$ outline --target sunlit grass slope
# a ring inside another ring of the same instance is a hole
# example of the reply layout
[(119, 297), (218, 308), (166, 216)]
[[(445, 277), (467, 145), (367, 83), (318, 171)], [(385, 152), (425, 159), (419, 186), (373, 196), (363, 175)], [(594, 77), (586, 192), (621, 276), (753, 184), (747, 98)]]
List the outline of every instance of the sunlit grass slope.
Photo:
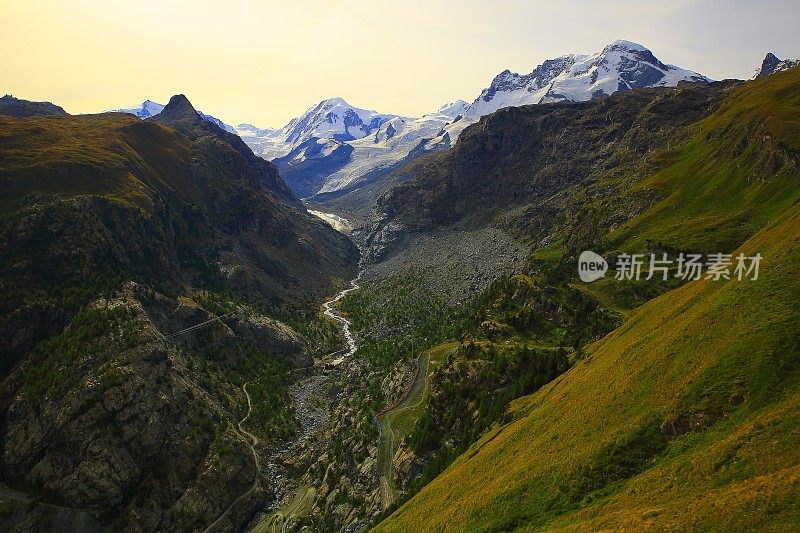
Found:
[(144, 199), (153, 193), (168, 190), (190, 201), (197, 201), (197, 195), (189, 173), (189, 146), (186, 140), (173, 131), (157, 124), (143, 122), (125, 113), (75, 116), (50, 116), (20, 119), (0, 116), (0, 150), (4, 154), (0, 164), (0, 177), (6, 184), (1, 202), (7, 207), (14, 205), (27, 194), (72, 196), (85, 194), (102, 195), (113, 199), (146, 205)]
[(512, 404), (516, 421), (493, 431), (378, 528), (387, 531), (430, 530), (498, 530), (515, 529), (719, 526), (735, 529), (766, 525), (800, 524), (800, 314), (796, 305), (800, 292), (800, 207), (794, 205), (786, 215), (742, 246), (745, 253), (761, 252), (765, 257), (758, 281), (693, 282), (652, 301), (633, 313), (625, 325), (587, 349), (588, 357), (555, 382)]

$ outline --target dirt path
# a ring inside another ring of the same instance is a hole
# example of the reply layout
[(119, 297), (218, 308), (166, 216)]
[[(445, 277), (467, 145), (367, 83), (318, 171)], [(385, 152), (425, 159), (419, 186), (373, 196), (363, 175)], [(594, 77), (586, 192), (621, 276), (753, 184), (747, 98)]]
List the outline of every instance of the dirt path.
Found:
[(244, 424), (250, 417), (252, 410), (252, 401), (246, 386), (253, 382), (250, 381), (241, 386), (247, 400), (247, 413), (237, 424), (239, 432), (246, 436), (249, 441), (249, 447), (255, 462), (255, 474), (253, 482), (249, 489), (234, 500), (229, 505), (217, 519), (204, 530), (204, 533), (213, 531), (225, 517), (238, 503), (251, 494), (259, 486), (260, 470), (260, 460), (258, 452), (255, 448), (259, 441), (257, 437), (244, 428)]
[(316, 497), (316, 491), (313, 487), (307, 486), (302, 486), (298, 490), (294, 498), (289, 504), (284, 507), (274, 511), (252, 529), (250, 533), (285, 533), (291, 528), (298, 518), (305, 516), (310, 512), (310, 508)]

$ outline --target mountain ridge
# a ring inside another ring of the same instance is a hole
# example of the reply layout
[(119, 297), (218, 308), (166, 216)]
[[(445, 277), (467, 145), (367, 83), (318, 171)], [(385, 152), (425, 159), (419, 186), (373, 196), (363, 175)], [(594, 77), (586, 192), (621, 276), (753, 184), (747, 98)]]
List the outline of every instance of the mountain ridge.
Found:
[[(369, 223), (368, 256), (378, 262), (403, 246), (406, 236), (455, 226), (479, 228), (488, 225), (505, 228), (534, 243), (551, 238), (553, 223), (576, 207), (569, 207), (573, 202), (585, 200), (574, 190), (599, 181), (608, 171), (611, 160), (616, 171), (647, 172), (651, 167), (646, 155), (717, 105), (736, 82), (716, 82), (712, 84), (688, 84), (677, 89), (647, 88), (618, 93), (605, 98), (576, 103), (562, 102), (501, 109), (466, 129), (451, 149), (419, 158), (389, 176), (402, 182), (378, 198)], [(629, 193), (638, 195), (619, 209), (627, 214), (647, 206), (658, 197), (658, 192), (633, 189)], [(605, 186), (598, 184), (598, 196), (602, 197), (621, 185), (613, 183)], [(602, 217), (619, 222), (607, 208)], [(593, 225), (578, 233), (586, 235), (598, 227)]]
[(278, 131), (243, 128), (239, 132), (257, 154), (274, 161), (286, 176), (289, 183), (301, 197), (320, 194), (320, 200), (366, 185), (421, 154), (450, 147), (465, 128), (483, 116), (504, 107), (562, 101), (582, 101), (638, 87), (674, 86), (683, 81), (707, 82), (708, 78), (694, 72), (660, 62), (646, 47), (627, 41), (618, 40), (607, 45), (602, 51), (588, 55), (572, 54), (545, 61), (525, 76), (506, 70), (495, 76), (489, 86), (470, 104), (459, 101), (417, 118), (382, 114), (385, 119), (355, 139), (306, 126), (324, 121), (313, 119), (325, 105), (343, 106), (347, 103), (341, 98), (324, 100)]
[(35, 102), (16, 98), (9, 94), (5, 94), (0, 100), (0, 115), (19, 117), (23, 117), (53, 115), (67, 115), (66, 111), (61, 107), (49, 102)]
[[(106, 112), (118, 112), (132, 114), (143, 120), (154, 116), (162, 112), (165, 106), (151, 100), (146, 99), (141, 105), (107, 110)], [(202, 118), (231, 133), (236, 133), (236, 128), (227, 124), (213, 116), (197, 111), (196, 111)]]

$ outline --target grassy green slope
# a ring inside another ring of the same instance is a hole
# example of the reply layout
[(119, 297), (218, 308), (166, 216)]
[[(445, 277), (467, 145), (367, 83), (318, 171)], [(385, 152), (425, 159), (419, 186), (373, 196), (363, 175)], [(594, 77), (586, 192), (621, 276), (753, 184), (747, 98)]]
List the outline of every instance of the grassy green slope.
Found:
[(694, 126), (695, 132), (690, 140), (679, 148), (656, 155), (663, 165), (662, 170), (636, 185), (636, 189), (654, 189), (663, 193), (664, 199), (641, 216), (611, 233), (609, 240), (611, 244), (626, 249), (643, 249), (647, 240), (664, 243), (678, 249), (711, 252), (731, 250), (762, 228), (797, 197), (800, 138), (800, 69), (793, 69), (736, 88), (717, 110)]
[(798, 97), (799, 69), (738, 87), (722, 107), (702, 122), (695, 137), (680, 149), (664, 155), (666, 166), (645, 185), (661, 187), (669, 195), (652, 209), (611, 235), (611, 242), (625, 249), (652, 239), (679, 247), (709, 251), (730, 251), (751, 236), (738, 250), (765, 256), (758, 281), (693, 282), (654, 299), (632, 313), (623, 326), (586, 350), (589, 356), (551, 384), (512, 405), (513, 423), (491, 430), (447, 470), (377, 528), (384, 531), (648, 528), (796, 529), (800, 524), (800, 317), (795, 303), (800, 295), (800, 206), (797, 202)]
[(734, 529), (766, 522), (776, 525), (800, 520), (800, 317), (795, 305), (800, 291), (800, 207), (795, 206), (777, 223), (758, 234), (741, 248), (747, 253), (759, 251), (766, 256), (759, 281), (694, 282), (655, 299), (635, 312), (623, 327), (588, 348), (588, 357), (552, 384), (512, 405), (515, 422), (490, 432), (448, 470), (380, 526), (380, 530), (492, 530), (563, 527), (591, 528), (726, 525)]

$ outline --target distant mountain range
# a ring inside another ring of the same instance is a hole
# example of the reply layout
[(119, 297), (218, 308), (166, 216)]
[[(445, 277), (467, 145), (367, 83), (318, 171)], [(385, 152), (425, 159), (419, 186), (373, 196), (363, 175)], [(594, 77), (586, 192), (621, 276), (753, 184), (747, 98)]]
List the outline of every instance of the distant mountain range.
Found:
[[(198, 111), (200, 116), (227, 131), (239, 135), (255, 154), (274, 163), (294, 193), (301, 197), (329, 198), (364, 186), (422, 154), (452, 146), (463, 130), (483, 117), (505, 107), (560, 102), (581, 102), (623, 91), (646, 87), (674, 87), (683, 82), (709, 82), (709, 78), (696, 72), (662, 62), (646, 47), (629, 41), (616, 40), (594, 54), (570, 54), (547, 60), (525, 75), (506, 70), (498, 74), (470, 105), (459, 99), (421, 117), (408, 117), (354, 107), (340, 97), (323, 100), (279, 129), (262, 128), (246, 123), (233, 127), (212, 116)], [(758, 72), (762, 76), (797, 65), (798, 60), (781, 60), (769, 52)], [(146, 99), (141, 105), (115, 110), (134, 114), (142, 119), (157, 115), (165, 106)]]
[(572, 54), (545, 61), (526, 76), (506, 70), (497, 75), (490, 84), (469, 107), (462, 122), (447, 128), (453, 138), (468, 124), (476, 121), (481, 117), (504, 107), (567, 101), (578, 102), (623, 91), (646, 87), (673, 87), (683, 81), (695, 82), (710, 81), (707, 77), (690, 70), (662, 63), (650, 50), (641, 45), (626, 40), (618, 40), (609, 44), (601, 51), (590, 55)]
[(417, 153), (423, 153), (429, 140), (445, 135), (444, 127), (463, 115), (468, 104), (462, 101), (446, 104), (435, 112), (416, 118), (376, 113), (352, 107), (339, 97), (321, 102), (277, 132), (261, 137), (248, 136), (240, 130), (240, 136), (262, 157), (276, 156), (272, 160), (295, 192), (302, 197), (341, 190), (355, 183), (368, 181), (370, 175), (389, 169)]
[[(424, 152), (449, 147), (466, 127), (485, 115), (504, 107), (563, 101), (580, 101), (641, 87), (675, 86), (682, 81), (708, 81), (707, 77), (693, 71), (662, 63), (646, 47), (627, 41), (618, 40), (611, 43), (601, 51), (590, 55), (571, 54), (545, 61), (526, 76), (503, 70), (471, 104), (456, 101), (420, 118), (403, 117), (355, 108), (340, 98), (326, 100), (314, 106), (280, 130), (259, 130), (250, 126), (236, 129), (256, 153), (274, 162), (295, 192), (301, 196), (349, 190), (370, 182), (397, 165)], [(357, 130), (345, 127), (352, 122)]]
[(317, 192), (329, 177), (359, 157), (353, 158), (354, 147), (349, 143), (372, 137), (383, 125), (393, 120), (412, 120), (391, 114), (384, 114), (351, 106), (343, 98), (331, 98), (312, 106), (302, 115), (293, 119), (281, 129), (260, 129), (248, 124), (241, 124), (236, 131), (256, 154), (275, 163), (284, 176), (292, 176), (286, 181), (292, 183), (291, 188), (300, 196), (309, 196)]

